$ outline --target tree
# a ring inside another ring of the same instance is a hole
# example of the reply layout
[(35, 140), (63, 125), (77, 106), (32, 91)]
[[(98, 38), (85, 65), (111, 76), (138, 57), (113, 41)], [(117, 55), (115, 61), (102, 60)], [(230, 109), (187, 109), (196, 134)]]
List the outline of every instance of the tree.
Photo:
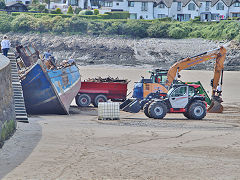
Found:
[(99, 10), (98, 9), (94, 9), (94, 15), (98, 15), (99, 14)]
[(79, 7), (75, 8), (74, 12), (75, 14), (79, 14), (79, 12), (83, 9), (81, 8), (77, 8)]
[(4, 0), (1, 0), (0, 3), (0, 9), (5, 9), (6, 5)]
[(32, 4), (39, 4), (39, 0), (32, 0)]
[(93, 15), (93, 12), (90, 10), (86, 10), (85, 13), (85, 15)]
[(60, 8), (57, 8), (56, 10), (56, 14), (62, 14), (62, 13)]
[(73, 14), (73, 9), (71, 5), (68, 7), (67, 14)]

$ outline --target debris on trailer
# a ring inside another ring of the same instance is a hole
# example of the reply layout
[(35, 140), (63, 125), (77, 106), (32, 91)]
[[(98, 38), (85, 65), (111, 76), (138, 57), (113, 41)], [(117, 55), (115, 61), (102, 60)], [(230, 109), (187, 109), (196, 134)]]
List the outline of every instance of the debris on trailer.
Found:
[(114, 78), (109, 76), (110, 77), (104, 78), (100, 77), (94, 78), (90, 78), (85, 81), (86, 82), (113, 82), (123, 83), (127, 83), (131, 82), (126, 79), (119, 79), (118, 77)]

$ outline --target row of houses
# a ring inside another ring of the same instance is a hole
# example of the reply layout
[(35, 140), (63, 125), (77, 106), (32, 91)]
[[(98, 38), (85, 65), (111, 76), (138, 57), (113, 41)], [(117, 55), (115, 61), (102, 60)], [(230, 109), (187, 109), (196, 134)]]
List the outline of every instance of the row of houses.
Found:
[[(180, 21), (187, 21), (193, 19), (199, 15), (202, 21), (216, 21), (222, 19), (226, 19), (230, 17), (240, 17), (240, 0), (55, 0), (50, 3), (50, 8), (54, 9), (58, 7), (63, 10), (67, 10), (68, 6), (79, 7), (83, 9), (99, 9), (101, 13), (112, 11), (128, 11), (130, 14), (130, 19), (152, 19), (168, 17)], [(25, 4), (31, 4), (30, 0), (21, 0)], [(13, 1), (11, 0), (5, 0), (8, 1)]]

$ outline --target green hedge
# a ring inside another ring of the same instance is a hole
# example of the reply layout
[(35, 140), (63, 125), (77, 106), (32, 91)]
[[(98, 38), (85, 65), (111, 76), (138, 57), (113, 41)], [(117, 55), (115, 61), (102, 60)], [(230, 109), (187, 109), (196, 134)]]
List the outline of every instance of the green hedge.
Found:
[(22, 14), (27, 14), (33, 16), (37, 18), (39, 18), (43, 16), (49, 16), (51, 17), (60, 16), (64, 18), (69, 18), (73, 16), (77, 16), (88, 19), (128, 19), (130, 15), (129, 12), (108, 12), (104, 14), (92, 15), (81, 15), (65, 14), (58, 14), (42, 13), (37, 13), (21, 12), (12, 12), (12, 16), (18, 16)]
[(144, 38), (144, 37), (163, 38), (202, 38), (216, 40), (230, 40), (235, 39), (239, 40), (240, 22), (233, 20), (226, 20), (218, 22), (204, 22), (194, 21), (184, 22), (172, 21), (167, 18), (162, 21), (161, 19), (151, 20), (137, 20), (123, 19), (128, 17), (129, 13), (127, 12), (110, 12), (105, 14), (91, 15), (81, 15), (59, 14), (37, 13), (22, 13), (16, 12), (11, 15), (3, 14), (0, 17), (0, 32), (4, 33), (12, 31), (15, 32), (46, 32), (83, 34), (98, 35), (121, 35)]
[(12, 12), (12, 16), (18, 16), (22, 14), (25, 14), (33, 16), (33, 17), (40, 18), (44, 16), (54, 17), (56, 16), (60, 16), (64, 18), (69, 18), (75, 15), (71, 14), (57, 14), (43, 13), (35, 13), (21, 12)]
[(123, 11), (121, 12), (106, 12), (105, 14), (109, 15), (108, 18), (109, 19), (128, 19), (130, 17), (130, 13), (128, 12)]

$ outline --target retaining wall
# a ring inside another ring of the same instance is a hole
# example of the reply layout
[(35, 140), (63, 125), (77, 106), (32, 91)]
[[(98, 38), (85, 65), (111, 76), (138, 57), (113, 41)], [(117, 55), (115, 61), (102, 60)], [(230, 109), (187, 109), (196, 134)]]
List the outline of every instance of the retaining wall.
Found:
[(16, 128), (16, 122), (13, 94), (13, 92), (11, 80), (11, 67), (10, 60), (1, 54), (0, 55), (0, 148), (2, 147), (4, 140), (8, 139), (14, 132)]

